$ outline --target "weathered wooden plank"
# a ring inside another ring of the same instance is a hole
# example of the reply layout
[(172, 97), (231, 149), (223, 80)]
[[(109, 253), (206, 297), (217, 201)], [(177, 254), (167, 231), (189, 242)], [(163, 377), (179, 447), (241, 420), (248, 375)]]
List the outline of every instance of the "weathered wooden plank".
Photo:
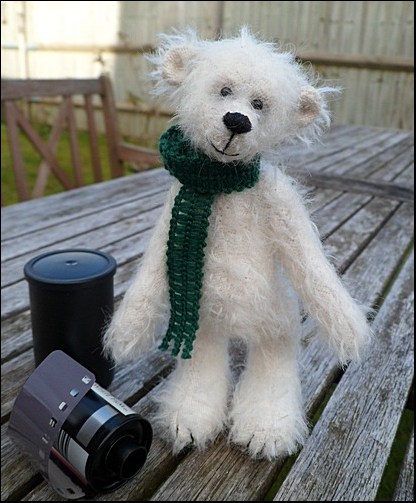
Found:
[[(49, 196), (43, 198), (5, 207), (1, 209), (2, 226), (1, 230), (2, 242), (27, 233), (29, 228), (31, 232), (59, 223), (63, 223), (83, 215), (91, 214), (125, 202), (130, 198), (135, 199), (167, 189), (173, 180), (164, 168), (159, 168), (134, 175), (129, 176), (127, 184), (125, 178), (121, 178), (80, 188), (72, 191)], [(22, 213), (26, 215), (24, 219), (20, 218)]]
[[(345, 183), (345, 190), (368, 193), (375, 195), (383, 195), (401, 200), (414, 200), (414, 191), (413, 186), (408, 179), (403, 178), (403, 171), (412, 164), (414, 159), (413, 148), (414, 139), (412, 135), (407, 134), (397, 142), (394, 147), (387, 148), (378, 155), (367, 160), (367, 161), (353, 165), (350, 169), (340, 171), (340, 167), (337, 165), (337, 173), (307, 173), (302, 175), (302, 171), (299, 169), (299, 176), (308, 183), (314, 183), (319, 186), (339, 188)], [(344, 171), (349, 175), (346, 176), (341, 173)], [(394, 181), (394, 184), (386, 183)]]
[(372, 197), (362, 194), (345, 194), (345, 193), (331, 201), (326, 205), (320, 208), (312, 214), (312, 219), (318, 229), (321, 239), (325, 239), (333, 232), (340, 227), (353, 215), (371, 201)]
[(290, 165), (295, 165), (299, 162), (307, 166), (310, 162), (315, 161), (332, 154), (348, 149), (351, 142), (357, 142), (357, 144), (370, 138), (375, 138), (379, 135), (380, 131), (376, 129), (366, 128), (358, 126), (354, 126), (346, 128), (338, 126), (323, 136), (322, 141), (312, 145), (308, 145), (300, 144), (285, 146), (281, 148), (280, 152), (283, 158), (288, 160)]
[(414, 138), (407, 137), (393, 147), (386, 150), (376, 157), (348, 171), (348, 176), (365, 178), (377, 181), (387, 181), (394, 180), (413, 160), (414, 153), (413, 155)]
[[(1, 425), (1, 477), (2, 481), (1, 488), (1, 500), (5, 501), (14, 493), (19, 489), (23, 495), (29, 490), (31, 483), (38, 483), (42, 478), (25, 456), (17, 449), (7, 434), (8, 423)], [(14, 500), (19, 502), (19, 499)]]
[(331, 261), (337, 269), (345, 270), (378, 233), (395, 212), (399, 206), (398, 202), (376, 198), (364, 205), (339, 228), (337, 232), (333, 232), (325, 242), (325, 250), (329, 257), (332, 257)]
[(8, 241), (7, 245), (3, 243), (3, 260), (1, 265), (2, 287), (6, 286), (22, 278), (22, 269), (25, 262), (35, 255), (42, 253), (44, 248), (52, 246), (63, 248), (66, 241), (85, 235), (85, 242), (90, 242), (90, 233), (98, 232), (115, 234), (113, 229), (119, 229), (122, 237), (124, 225), (118, 225), (122, 221), (130, 222), (132, 229), (139, 233), (148, 228), (154, 224), (153, 218), (157, 220), (158, 210), (163, 204), (166, 198), (166, 192), (160, 192), (133, 201), (129, 200), (125, 204), (103, 210), (98, 213), (87, 215), (59, 224), (54, 225), (46, 229), (41, 229), (30, 234), (30, 238), (26, 235)]
[[(156, 218), (160, 213), (161, 209), (160, 207), (150, 212), (142, 214), (137, 217), (127, 219), (118, 226), (110, 227), (103, 240), (103, 231), (99, 229), (91, 232), (87, 235), (82, 235), (59, 242), (60, 248), (85, 248), (87, 242), (89, 247), (100, 249), (104, 251), (119, 249), (123, 249), (119, 240), (123, 237), (129, 239), (135, 231), (135, 227), (136, 219), (140, 219), (147, 220), (149, 224), (148, 228), (152, 227)], [(2, 308), (2, 319), (25, 309), (28, 307), (28, 291), (26, 282), (22, 278), (21, 280), (11, 284), (2, 289), (1, 310)], [(56, 250), (58, 245), (54, 244), (41, 249), (37, 252), (41, 253)], [(140, 245), (140, 240), (135, 236), (131, 243), (135, 248), (135, 253)], [(22, 266), (27, 257), (20, 257)], [(119, 257), (115, 254), (114, 258), (118, 261)], [(127, 241), (122, 244), (127, 246)]]
[(174, 473), (160, 487), (151, 497), (149, 501), (179, 501), (178, 496), (180, 496), (180, 501), (265, 501), (257, 495), (264, 493), (263, 484), (270, 486), (277, 474), (279, 465), (265, 461), (253, 460), (237, 448), (226, 443), (221, 437), (212, 447), (201, 453), (193, 452), (185, 458)]
[[(400, 418), (406, 402), (413, 375), (413, 308), (413, 259), (409, 259), (404, 267), (380, 311), (373, 325), (377, 342), (360, 365), (350, 365), (330, 400), (307, 442), (273, 501), (371, 501), (375, 498)], [(364, 457), (366, 469), (361, 469)]]
[(412, 162), (412, 164), (408, 166), (405, 170), (400, 173), (396, 179), (396, 182), (405, 185), (409, 186), (414, 187), (414, 176), (415, 174), (414, 169), (414, 165)]
[(391, 183), (367, 180), (332, 174), (310, 172), (306, 174), (304, 170), (299, 170), (292, 168), (293, 174), (295, 178), (299, 179), (303, 182), (314, 186), (318, 186), (328, 188), (335, 190), (352, 192), (366, 194), (404, 201), (410, 201), (414, 200), (414, 191), (410, 188)]
[[(362, 252), (346, 270), (343, 275), (343, 279), (351, 295), (356, 299), (368, 306), (378, 307), (389, 278), (395, 274), (395, 269), (405, 251), (412, 243), (412, 231), (411, 227), (414, 216), (414, 209), (412, 205), (406, 203), (398, 209), (370, 242)], [(313, 410), (313, 404), (319, 403), (324, 391), (329, 388), (322, 385), (324, 379), (317, 385), (317, 376), (324, 376), (332, 366), (336, 375), (336, 363), (329, 355), (323, 354), (320, 341), (311, 339), (308, 347), (308, 351), (301, 354), (301, 368), (310, 369), (312, 364), (312, 369), (319, 365), (317, 372), (305, 372), (303, 386), (306, 391), (305, 396), (310, 397), (310, 403)], [(351, 255), (345, 254), (346, 249), (344, 246), (344, 263), (340, 262), (341, 255), (335, 259), (339, 269), (343, 272), (350, 259)], [(335, 251), (339, 237), (334, 235), (334, 242), (331, 242), (332, 236), (327, 240), (326, 248)], [(409, 229), (404, 223), (409, 223)]]
[[(192, 452), (152, 497), (152, 500), (169, 500), (179, 493), (184, 501), (261, 501), (267, 493), (280, 468), (280, 463), (254, 462), (234, 448), (229, 448), (222, 439), (204, 453)], [(396, 212), (361, 254), (356, 261), (360, 260), (360, 267), (350, 267), (344, 277), (349, 284), (349, 290), (354, 297), (370, 305), (376, 302), (396, 267), (404, 250), (411, 239), (407, 229), (403, 229), (403, 223), (410, 220), (414, 211), (410, 205), (406, 205)], [(326, 351), (318, 339), (312, 339), (301, 355), (300, 363), (302, 387), (308, 414), (313, 412), (339, 372), (335, 358)], [(194, 474), (191, 483), (187, 483), (190, 472)]]
[(380, 133), (365, 139), (364, 141), (358, 141), (353, 145), (346, 140), (348, 147), (340, 151), (307, 164), (307, 168), (312, 171), (322, 172), (341, 175), (347, 172), (354, 167), (370, 160), (375, 157), (388, 148), (388, 144), (392, 142), (396, 142), (398, 137), (402, 137), (403, 133), (395, 131), (388, 131), (382, 130)]
[(22, 79), (2, 79), (1, 84), (1, 100), (14, 100), (31, 96), (42, 97), (56, 95), (54, 96), (80, 94), (93, 94), (100, 93), (100, 88), (99, 81), (95, 79), (47, 79), (43, 80), (33, 79), (26, 80)]
[(398, 481), (393, 497), (393, 501), (414, 501), (414, 431), (413, 429), (408, 445), (401, 469)]
[[(414, 209), (413, 205), (407, 203), (401, 204), (399, 208), (385, 224), (366, 247), (362, 254), (357, 257), (344, 274), (344, 278), (348, 284), (348, 289), (354, 297), (368, 304), (372, 305), (379, 300), (385, 286), (384, 272), (389, 270), (392, 275), (399, 258), (404, 254), (413, 241), (414, 223)], [(371, 291), (366, 283), (366, 282), (371, 282)], [(329, 242), (328, 246), (332, 246)]]
[(33, 351), (32, 349), (18, 356), (17, 358), (2, 364), (1, 375), (2, 382), (1, 393), (1, 413), (2, 419), (7, 416), (10, 412), (17, 395), (24, 383), (35, 368), (34, 361)]
[(2, 335), (1, 342), (1, 362), (13, 358), (30, 347), (32, 343), (31, 326), (30, 311), (28, 310), (14, 317), (9, 318), (1, 321), (1, 331)]

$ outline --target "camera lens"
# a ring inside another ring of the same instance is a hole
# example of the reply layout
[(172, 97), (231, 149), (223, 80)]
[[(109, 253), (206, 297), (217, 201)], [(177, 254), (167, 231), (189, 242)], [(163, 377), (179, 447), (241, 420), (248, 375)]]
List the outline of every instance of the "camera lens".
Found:
[[(75, 408), (62, 426), (62, 433), (58, 439), (62, 439), (57, 446), (63, 455), (81, 475), (84, 475), (91, 489), (97, 493), (112, 491), (134, 476), (145, 463), (152, 438), (152, 431), (149, 423), (123, 404), (119, 402), (100, 386), (95, 383)], [(79, 455), (71, 456), (75, 450), (85, 452), (82, 463)]]
[(118, 478), (124, 480), (129, 479), (134, 476), (145, 463), (147, 456), (147, 450), (132, 437), (126, 436), (117, 440), (111, 447), (106, 457), (106, 465), (108, 469), (115, 472)]

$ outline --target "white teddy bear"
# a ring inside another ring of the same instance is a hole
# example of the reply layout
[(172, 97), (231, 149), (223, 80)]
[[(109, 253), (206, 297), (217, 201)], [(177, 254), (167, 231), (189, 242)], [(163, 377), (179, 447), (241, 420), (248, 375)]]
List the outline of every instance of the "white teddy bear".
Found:
[[(116, 312), (104, 336), (105, 348), (117, 362), (136, 358), (151, 349), (169, 319), (169, 326), (160, 347), (178, 355), (176, 367), (160, 392), (157, 420), (173, 443), (173, 451), (177, 452), (190, 443), (202, 448), (227, 426), (230, 441), (246, 448), (252, 457), (272, 459), (295, 452), (307, 434), (297, 364), (297, 356), (301, 333), (300, 298), (303, 306), (317, 322), (323, 336), (339, 357), (341, 364), (358, 358), (369, 337), (369, 327), (362, 309), (353, 301), (325, 256), (318, 234), (293, 183), (279, 168), (266, 160), (266, 155), (294, 138), (310, 142), (330, 123), (325, 98), (331, 88), (315, 88), (306, 73), (290, 53), (279, 52), (273, 44), (259, 41), (244, 27), (236, 38), (213, 41), (200, 41), (192, 31), (163, 37), (164, 41), (157, 55), (150, 58), (154, 65), (155, 92), (175, 107), (177, 123), (161, 137), (160, 148), (165, 167), (175, 178), (139, 271)], [(245, 368), (236, 386), (232, 389), (229, 366), (228, 347), (230, 338), (239, 338), (247, 342), (248, 354)]]

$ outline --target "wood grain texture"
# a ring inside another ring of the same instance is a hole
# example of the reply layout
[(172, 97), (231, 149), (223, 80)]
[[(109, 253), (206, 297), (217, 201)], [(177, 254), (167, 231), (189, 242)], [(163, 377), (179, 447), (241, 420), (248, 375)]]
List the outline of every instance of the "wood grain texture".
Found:
[[(84, 187), (70, 193), (62, 193), (31, 201), (29, 206), (25, 206), (26, 202), (6, 207), (1, 209), (2, 226), (1, 233), (2, 244), (20, 235), (24, 235), (33, 231), (46, 228), (57, 223), (63, 223), (83, 215), (88, 215), (106, 208), (114, 207), (121, 203), (125, 203), (129, 198), (134, 199), (150, 194), (159, 192), (171, 184), (171, 178), (165, 169), (161, 168), (130, 176), (126, 179), (122, 178), (99, 184)], [(25, 220), (19, 217), (26, 207), (31, 209), (25, 213)], [(51, 212), (46, 211), (52, 206), (57, 211)]]
[(77, 94), (92, 94), (101, 92), (99, 82), (95, 79), (32, 79), (28, 80), (12, 79), (8, 79), (1, 82), (1, 100), (14, 100), (25, 97), (29, 95), (33, 95), (41, 97), (55, 95), (55, 96)]
[(376, 196), (405, 201), (410, 201), (414, 200), (414, 190), (410, 188), (385, 182), (373, 181), (344, 176), (337, 176), (333, 174), (304, 173), (304, 171), (293, 169), (293, 175), (298, 179), (313, 186), (317, 186), (356, 193), (370, 194)]
[(406, 402), (413, 375), (413, 327), (411, 306), (413, 301), (413, 259), (409, 259), (395, 282), (374, 323), (374, 342), (361, 364), (351, 364), (336, 389), (306, 444), (273, 501), (369, 501), (374, 500), (390, 451), (403, 408)]

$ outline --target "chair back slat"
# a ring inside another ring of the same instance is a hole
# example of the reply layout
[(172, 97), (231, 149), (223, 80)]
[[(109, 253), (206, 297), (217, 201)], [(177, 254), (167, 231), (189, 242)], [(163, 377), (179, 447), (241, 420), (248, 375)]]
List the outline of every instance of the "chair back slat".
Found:
[[(59, 108), (56, 120), (52, 128), (48, 144), (48, 146), (53, 154), (55, 155), (59, 139), (64, 129), (68, 111), (69, 100), (65, 97)], [(33, 188), (32, 196), (33, 198), (40, 197), (43, 195), (51, 169), (49, 164), (43, 159), (38, 170), (38, 175)]]
[(30, 195), (26, 181), (24, 164), (19, 142), (19, 131), (16, 113), (16, 105), (12, 102), (4, 102), (4, 109), (6, 122), (6, 126), (8, 131), (8, 137), (16, 184), (16, 188), (19, 200), (24, 201), (30, 199)]
[(55, 175), (65, 189), (69, 190), (75, 187), (56, 160), (51, 150), (48, 145), (44, 143), (38, 132), (34, 129), (20, 110), (15, 105), (15, 112), (17, 119), (19, 125), (40, 155), (47, 161)]
[(23, 99), (31, 97), (70, 96), (88, 94), (101, 94), (101, 82), (97, 79), (30, 79), (26, 80), (18, 79), (4, 79), (1, 83), (1, 100), (4, 101)]
[(75, 182), (76, 186), (80, 187), (84, 185), (84, 181), (83, 170), (81, 162), (81, 158), (78, 141), (76, 123), (72, 100), (70, 96), (67, 97), (69, 103), (68, 108), (68, 126), (70, 145), (72, 164), (74, 172)]
[(94, 112), (91, 95), (85, 94), (84, 98), (87, 120), (89, 135), (89, 142), (90, 152), (94, 177), (94, 182), (101, 182), (103, 179), (102, 174), (102, 170), (101, 159), (99, 153), (98, 139), (98, 135), (95, 121), (94, 116)]
[(116, 112), (115, 102), (110, 79), (105, 75), (100, 76), (101, 90), (101, 94), (104, 114), (105, 126), (107, 134), (107, 142), (110, 166), (112, 177), (117, 177), (123, 175), (123, 168), (122, 163), (119, 158), (117, 150), (120, 143), (120, 132), (118, 127), (118, 123), (115, 116)]

